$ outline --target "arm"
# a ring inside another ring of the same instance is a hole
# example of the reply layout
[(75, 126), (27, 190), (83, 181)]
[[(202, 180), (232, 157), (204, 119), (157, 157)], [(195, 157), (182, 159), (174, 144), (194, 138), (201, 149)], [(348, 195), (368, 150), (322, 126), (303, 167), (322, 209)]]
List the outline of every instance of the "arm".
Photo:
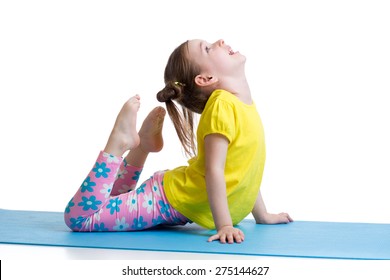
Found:
[(257, 224), (273, 224), (286, 223), (293, 222), (292, 218), (286, 213), (272, 214), (268, 213), (260, 191), (259, 192), (259, 193), (253, 209), (252, 212), (253, 215)]
[(227, 151), (228, 145), (228, 141), (224, 136), (217, 134), (210, 134), (205, 137), (205, 173), (206, 187), (211, 210), (213, 215), (215, 225), (217, 230), (217, 234), (210, 237), (208, 241), (219, 240), (223, 243), (232, 243), (235, 241), (239, 243), (244, 240), (244, 235), (241, 230), (234, 228), (232, 222), (228, 206), (226, 190), (226, 185), (224, 173)]

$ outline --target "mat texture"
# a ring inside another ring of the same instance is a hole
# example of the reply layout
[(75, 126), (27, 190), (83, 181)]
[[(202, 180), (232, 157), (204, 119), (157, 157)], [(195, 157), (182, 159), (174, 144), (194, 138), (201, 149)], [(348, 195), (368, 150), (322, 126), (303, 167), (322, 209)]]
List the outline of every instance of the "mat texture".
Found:
[(167, 227), (137, 232), (109, 232), (81, 233), (71, 232), (63, 222), (63, 214), (58, 212), (0, 210), (0, 243), (34, 245), (116, 249), (202, 253), (295, 257), (323, 258), (358, 259), (390, 259), (390, 224), (321, 222), (298, 221), (284, 225), (256, 225), (253, 220), (244, 220), (239, 226), (244, 232), (246, 236), (245, 242), (238, 244), (221, 244), (217, 242), (208, 243), (207, 238), (215, 231), (205, 230), (194, 224), (183, 226)]

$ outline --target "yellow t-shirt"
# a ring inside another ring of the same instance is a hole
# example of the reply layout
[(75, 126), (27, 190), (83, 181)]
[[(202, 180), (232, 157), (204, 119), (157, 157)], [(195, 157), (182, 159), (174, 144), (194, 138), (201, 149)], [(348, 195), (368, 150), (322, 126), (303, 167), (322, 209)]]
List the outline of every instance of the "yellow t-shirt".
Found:
[(175, 209), (194, 222), (206, 228), (214, 229), (215, 225), (209, 204), (205, 180), (205, 170), (204, 137), (210, 134), (217, 133), (225, 136), (229, 142), (225, 167), (225, 177), (229, 210), (234, 226), (242, 220), (252, 211), (260, 188), (265, 160), (265, 143), (262, 123), (254, 104), (248, 105), (242, 102), (234, 95), (224, 90), (216, 90), (210, 97), (200, 118), (197, 133), (198, 155), (188, 161), (189, 166), (182, 166), (166, 172), (164, 178), (164, 188), (168, 200)]

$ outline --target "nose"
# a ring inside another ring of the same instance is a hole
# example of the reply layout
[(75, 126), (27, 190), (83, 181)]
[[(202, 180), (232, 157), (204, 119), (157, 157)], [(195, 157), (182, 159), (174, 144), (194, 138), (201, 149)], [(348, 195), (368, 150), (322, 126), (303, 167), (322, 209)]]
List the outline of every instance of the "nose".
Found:
[(220, 47), (224, 45), (224, 40), (222, 39), (218, 40), (212, 45), (219, 46)]

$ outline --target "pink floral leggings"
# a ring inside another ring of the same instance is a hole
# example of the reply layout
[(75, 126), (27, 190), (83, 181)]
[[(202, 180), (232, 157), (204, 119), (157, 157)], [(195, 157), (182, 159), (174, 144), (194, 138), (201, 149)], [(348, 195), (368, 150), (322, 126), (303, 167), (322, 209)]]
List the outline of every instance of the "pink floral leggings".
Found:
[(125, 160), (114, 156), (104, 152), (100, 152), (95, 165), (76, 193), (67, 205), (64, 215), (67, 226), (74, 231), (131, 231), (147, 229), (161, 224), (170, 225), (185, 225), (189, 220), (173, 208), (168, 202), (164, 192), (163, 183), (164, 171), (157, 172), (140, 186), (136, 188), (142, 169), (127, 164)]

